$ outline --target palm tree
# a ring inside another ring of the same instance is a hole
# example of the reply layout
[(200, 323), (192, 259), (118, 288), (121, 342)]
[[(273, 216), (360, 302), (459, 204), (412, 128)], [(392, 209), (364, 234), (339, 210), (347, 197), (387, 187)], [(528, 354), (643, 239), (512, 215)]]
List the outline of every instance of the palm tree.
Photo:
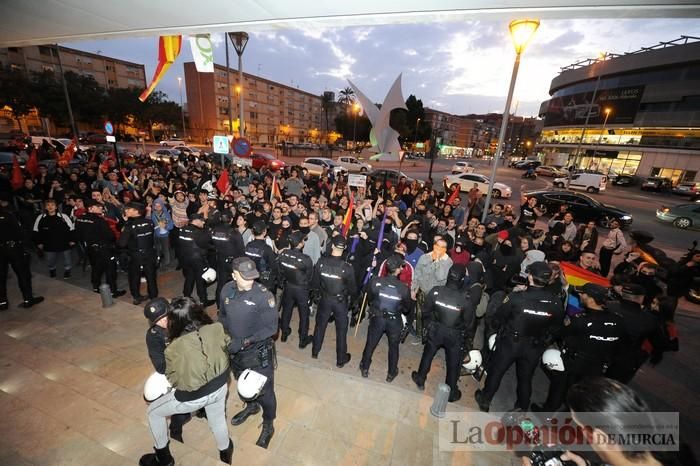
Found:
[(324, 92), (321, 97), (322, 99), (322, 110), (324, 111), (325, 121), (326, 140), (326, 144), (330, 143), (329, 142), (329, 131), (330, 133), (329, 124), (329, 112), (333, 107), (335, 103), (332, 92)]
[(355, 99), (354, 91), (351, 87), (347, 87), (339, 91), (338, 103), (344, 104), (345, 106), (350, 107), (354, 103)]

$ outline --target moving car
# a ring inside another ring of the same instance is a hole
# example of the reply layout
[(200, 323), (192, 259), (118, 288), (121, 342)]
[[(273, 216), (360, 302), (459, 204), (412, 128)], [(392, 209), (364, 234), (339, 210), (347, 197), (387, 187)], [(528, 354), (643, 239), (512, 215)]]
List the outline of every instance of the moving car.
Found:
[(656, 218), (661, 221), (670, 222), (676, 227), (681, 229), (685, 229), (693, 227), (700, 227), (700, 202), (696, 202), (692, 203), (682, 204), (672, 207), (662, 207), (656, 211)]
[(177, 138), (171, 138), (160, 141), (160, 145), (168, 147), (169, 146), (171, 147), (182, 146), (186, 145), (184, 140)]
[(684, 182), (686, 183), (681, 183), (676, 186), (672, 189), (672, 193), (677, 195), (686, 196), (692, 196), (700, 192), (700, 182)]
[(149, 157), (151, 160), (171, 163), (179, 157), (180, 153), (177, 149), (158, 149), (149, 153)]
[(557, 178), (553, 181), (553, 185), (559, 188), (563, 188), (567, 186), (567, 182), (570, 189), (577, 189), (584, 190), (590, 193), (596, 193), (605, 190), (608, 179), (606, 175), (595, 173), (577, 173), (572, 175), (569, 181), (568, 177)]
[(272, 154), (259, 152), (253, 152), (250, 157), (252, 160), (252, 167), (257, 170), (266, 167), (272, 171), (277, 171), (285, 168), (286, 164), (281, 160), (278, 159), (274, 156)]
[(331, 159), (327, 158), (306, 158), (302, 164), (302, 168), (310, 174), (314, 176), (320, 176), (326, 168), (329, 173), (331, 172), (335, 175), (347, 173), (347, 170)]
[(471, 173), (474, 171), (474, 167), (469, 164), (468, 162), (464, 161), (458, 161), (452, 166), (451, 171), (452, 174), (463, 173)]
[(194, 148), (184, 145), (179, 145), (172, 148), (181, 152), (182, 152), (188, 156), (191, 155), (197, 157), (201, 156), (201, 151), (198, 149)]
[(363, 173), (367, 172), (372, 169), (372, 165), (360, 161), (356, 158), (351, 156), (341, 156), (336, 160), (336, 164), (344, 168), (349, 172), (356, 172)]
[[(452, 192), (454, 184), (459, 184), (461, 192), (469, 192), (474, 186), (476, 184), (479, 190), (483, 193), (488, 192), (490, 181), (486, 176), (474, 173), (468, 173), (464, 174), (450, 175), (444, 177), (443, 183), (446, 191)], [(496, 198), (510, 198), (512, 195), (512, 188), (504, 183), (496, 182), (493, 186), (492, 196)]]
[(552, 166), (545, 166), (543, 165), (536, 168), (535, 171), (536, 174), (541, 176), (558, 177), (563, 177), (567, 176), (567, 172), (564, 171)]
[[(404, 173), (397, 170), (387, 169), (376, 169), (368, 173), (369, 180), (373, 181), (378, 179), (394, 185), (398, 184), (400, 178), (405, 177), (407, 183), (412, 183), (415, 179), (408, 176)], [(423, 182), (418, 179), (418, 183), (422, 186)]]
[(540, 161), (536, 160), (522, 160), (516, 162), (511, 166), (514, 168), (519, 169), (526, 170), (530, 168), (536, 169), (538, 167), (543, 164)]
[(648, 177), (643, 181), (641, 186), (641, 190), (646, 191), (658, 191), (656, 192), (665, 191), (671, 189), (673, 185), (671, 179), (662, 177)]
[(574, 216), (574, 220), (578, 225), (582, 222), (595, 221), (600, 226), (604, 228), (609, 228), (611, 220), (617, 219), (622, 227), (629, 226), (633, 221), (632, 216), (627, 212), (614, 206), (602, 203), (584, 194), (566, 191), (550, 190), (542, 190), (525, 193), (528, 197), (533, 195), (537, 200), (538, 208), (546, 214), (558, 212), (562, 204), (567, 205), (569, 210)]

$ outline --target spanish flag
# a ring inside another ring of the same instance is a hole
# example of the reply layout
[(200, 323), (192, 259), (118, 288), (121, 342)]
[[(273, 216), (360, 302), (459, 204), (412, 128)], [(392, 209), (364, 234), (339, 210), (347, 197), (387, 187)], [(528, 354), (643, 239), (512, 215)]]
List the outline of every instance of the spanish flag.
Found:
[(271, 193), (270, 200), (271, 202), (273, 198), (277, 198), (279, 200), (283, 199), (282, 198), (281, 192), (279, 186), (279, 185), (276, 179), (276, 175), (275, 177), (274, 175), (271, 188)]
[(342, 234), (345, 237), (347, 237), (351, 224), (353, 216), (354, 206), (354, 198), (351, 191), (350, 194), (350, 199), (349, 203), (348, 208), (343, 219)]
[(151, 83), (148, 88), (143, 91), (139, 98), (141, 102), (145, 101), (153, 91), (169, 68), (174, 62), (181, 51), (182, 39), (182, 35), (174, 35), (170, 36), (160, 36), (159, 41), (159, 49), (158, 64), (154, 73)]
[(610, 283), (608, 279), (592, 272), (586, 270), (578, 266), (568, 262), (561, 262), (560, 266), (565, 278), (570, 285), (577, 287), (583, 286), (586, 283), (594, 283), (606, 287), (610, 287)]

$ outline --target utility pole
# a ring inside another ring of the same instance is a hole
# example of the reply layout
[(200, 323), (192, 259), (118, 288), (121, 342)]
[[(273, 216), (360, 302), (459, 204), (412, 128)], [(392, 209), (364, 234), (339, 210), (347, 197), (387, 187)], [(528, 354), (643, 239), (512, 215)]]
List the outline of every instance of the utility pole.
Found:
[[(65, 79), (60, 52), (59, 45), (55, 43), (55, 49), (56, 51), (61, 78), (64, 95), (66, 102), (71, 128), (73, 132), (73, 136), (77, 139), (79, 135), (77, 129), (73, 114), (72, 107), (66, 81)], [(53, 47), (51, 50), (53, 51)]]

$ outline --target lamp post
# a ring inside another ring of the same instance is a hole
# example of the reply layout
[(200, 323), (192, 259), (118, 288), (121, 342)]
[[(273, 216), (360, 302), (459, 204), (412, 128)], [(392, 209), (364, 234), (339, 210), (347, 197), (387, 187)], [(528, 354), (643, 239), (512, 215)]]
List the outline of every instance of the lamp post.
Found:
[[(238, 56), (239, 85), (242, 89), (243, 84), (242, 56), (249, 39), (247, 32), (235, 32), (233, 33), (227, 33), (230, 39)], [(244, 109), (244, 102), (243, 93), (241, 89), (239, 97), (240, 112), (239, 131), (240, 137), (244, 137), (245, 130)]]
[(360, 109), (360, 105), (356, 103), (354, 104), (353, 105), (353, 112), (354, 116), (353, 121), (353, 151), (355, 151), (356, 147), (356, 126), (357, 114), (359, 113)]
[(182, 124), (183, 136), (183, 140), (186, 140), (185, 118), (184, 114), (184, 110), (182, 92), (182, 78), (178, 76), (177, 79), (178, 79), (178, 83), (180, 98), (181, 114)]
[(510, 84), (500, 130), (499, 138), (497, 146), (487, 195), (482, 216), (482, 222), (485, 222), (488, 212), (492, 197), (493, 187), (495, 180), (499, 157), (503, 146), (509, 117), (513, 94), (522, 53), (534, 35), (539, 26), (539, 20), (527, 19), (522, 20), (514, 20), (509, 25), (509, 29), (516, 53)]
[[(600, 146), (601, 142), (602, 142), (602, 138), (605, 132), (605, 129), (607, 124), (608, 118), (612, 110), (610, 107), (606, 107), (604, 110), (605, 117), (604, 120), (601, 132), (597, 142), (597, 146)], [(586, 168), (590, 168), (591, 163), (590, 159), (589, 162)], [(595, 156), (595, 152), (594, 150), (594, 154), (593, 159)]]
[(414, 138), (414, 144), (413, 149), (415, 152), (416, 148), (417, 140), (418, 127), (421, 120), (421, 118), (417, 118), (415, 127)]

